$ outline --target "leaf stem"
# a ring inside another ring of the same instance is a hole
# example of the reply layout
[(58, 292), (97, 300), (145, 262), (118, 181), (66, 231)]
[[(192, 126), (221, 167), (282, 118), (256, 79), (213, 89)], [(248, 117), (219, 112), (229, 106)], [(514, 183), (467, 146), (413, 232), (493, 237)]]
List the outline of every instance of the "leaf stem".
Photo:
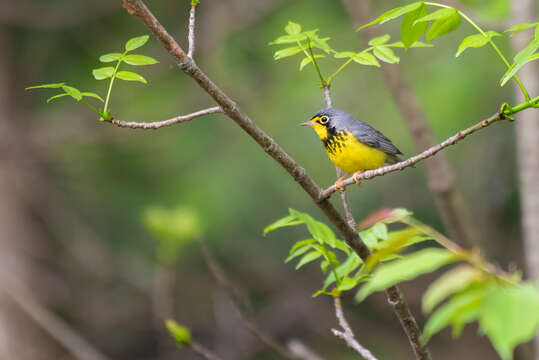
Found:
[(123, 56), (127, 53), (127, 51), (119, 58), (117, 63), (113, 72), (109, 85), (105, 102), (104, 107), (103, 113), (107, 115), (107, 111), (110, 97), (113, 84), (119, 67), (122, 61)]
[(330, 85), (333, 78), (341, 72), (346, 66), (350, 64), (353, 60), (352, 58), (349, 58), (346, 62), (341, 65), (334, 73), (329, 76), (327, 80), (327, 84)]
[(95, 112), (106, 120), (104, 114), (104, 112), (102, 112), (96, 108), (85, 101), (86, 100), (81, 99), (80, 102), (82, 103), (93, 111)]
[(529, 108), (531, 107), (535, 108), (539, 107), (539, 96), (524, 102), (514, 107), (512, 107), (503, 112), (507, 115), (509, 115), (514, 114)]
[[(456, 9), (463, 18), (474, 27), (477, 31), (488, 39), (488, 41), (498, 55), (507, 67), (508, 69), (512, 69), (512, 65), (508, 61), (503, 54), (488, 35), (472, 20), (465, 14), (461, 10)], [(515, 74), (513, 77), (519, 86), (523, 94), (524, 94), (525, 100), (530, 101), (530, 96), (526, 89), (517, 75)], [(453, 7), (433, 2), (425, 2), (426, 5), (429, 5), (444, 8), (453, 8)]]
[(326, 81), (323, 77), (321, 73), (321, 71), (314, 56), (313, 49), (312, 51), (311, 41), (309, 37), (308, 38), (308, 45), (310, 56), (315, 67), (322, 84), (324, 86), (328, 85)]

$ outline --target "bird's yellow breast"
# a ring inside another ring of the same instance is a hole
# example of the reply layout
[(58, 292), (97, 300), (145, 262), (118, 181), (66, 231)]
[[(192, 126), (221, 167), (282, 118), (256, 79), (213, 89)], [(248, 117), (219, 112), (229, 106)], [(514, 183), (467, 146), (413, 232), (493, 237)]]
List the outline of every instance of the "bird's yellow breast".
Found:
[(343, 170), (349, 173), (353, 173), (357, 171), (369, 170), (379, 168), (385, 163), (387, 155), (382, 151), (364, 144), (357, 140), (355, 136), (349, 132), (345, 131), (338, 131), (335, 135), (328, 137), (326, 135), (325, 139), (319, 134), (324, 144), (327, 153), (331, 161)]

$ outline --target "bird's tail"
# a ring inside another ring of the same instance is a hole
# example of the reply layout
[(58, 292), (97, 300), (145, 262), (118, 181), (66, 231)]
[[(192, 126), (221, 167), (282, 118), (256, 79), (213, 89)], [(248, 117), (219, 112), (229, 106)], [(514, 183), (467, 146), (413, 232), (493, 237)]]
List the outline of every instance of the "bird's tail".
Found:
[(400, 162), (404, 160), (401, 155), (402, 154), (387, 154), (386, 161), (387, 164), (394, 164)]

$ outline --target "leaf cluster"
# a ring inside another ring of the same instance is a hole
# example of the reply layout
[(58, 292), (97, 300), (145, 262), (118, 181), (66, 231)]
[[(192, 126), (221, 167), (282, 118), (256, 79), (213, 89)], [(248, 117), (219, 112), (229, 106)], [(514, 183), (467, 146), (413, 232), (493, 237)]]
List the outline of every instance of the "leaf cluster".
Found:
[[(429, 273), (435, 272), (448, 265), (460, 262), (461, 264), (448, 270), (431, 284), (423, 296), (422, 302), (424, 313), (432, 313), (425, 326), (422, 341), (426, 342), (434, 335), (448, 326), (453, 326), (453, 336), (458, 337), (466, 324), (477, 321), (483, 333), (487, 335), (503, 360), (511, 359), (514, 348), (519, 344), (531, 340), (539, 324), (539, 289), (531, 283), (520, 283), (519, 274), (508, 275), (499, 273), (476, 254), (462, 250), (434, 230), (411, 217), (411, 213), (404, 209), (385, 210), (382, 216), (373, 216), (375, 223), (367, 221), (369, 227), (358, 233), (372, 253), (365, 262), (343, 241), (336, 238), (330, 228), (305, 213), (290, 208), (289, 215), (274, 222), (264, 230), (264, 234), (283, 227), (305, 225), (311, 237), (297, 242), (293, 245), (285, 262), (298, 259), (296, 270), (316, 260), (320, 260), (320, 267), (325, 277), (322, 288), (313, 295), (339, 295), (344, 291), (357, 290), (355, 299), (360, 302), (373, 293)], [(429, 247), (416, 250), (413, 245), (428, 240), (435, 240), (444, 247)], [(392, 223), (401, 223), (401, 229), (393, 229)], [(327, 290), (332, 284), (336, 284), (332, 290)]]
[[(139, 48), (145, 44), (149, 38), (148, 34), (128, 40), (125, 44), (125, 49), (123, 53), (111, 53), (105, 54), (99, 57), (99, 61), (105, 63), (112, 62), (116, 62), (115, 67), (110, 66), (97, 68), (92, 70), (93, 77), (97, 80), (111, 79), (105, 101), (99, 94), (91, 92), (83, 92), (76, 88), (62, 83), (54, 83), (27, 87), (26, 90), (43, 88), (60, 89), (64, 91), (47, 99), (47, 103), (62, 97), (68, 96), (85, 105), (100, 116), (102, 120), (111, 118), (109, 103), (113, 83), (116, 78), (122, 80), (148, 83), (142, 76), (134, 72), (128, 71), (119, 71), (119, 67), (123, 63), (136, 66), (149, 65), (158, 63), (158, 61), (151, 57), (138, 54), (130, 54), (129, 52)], [(99, 109), (87, 103), (83, 97), (89, 97), (97, 99), (104, 104), (103, 109)]]

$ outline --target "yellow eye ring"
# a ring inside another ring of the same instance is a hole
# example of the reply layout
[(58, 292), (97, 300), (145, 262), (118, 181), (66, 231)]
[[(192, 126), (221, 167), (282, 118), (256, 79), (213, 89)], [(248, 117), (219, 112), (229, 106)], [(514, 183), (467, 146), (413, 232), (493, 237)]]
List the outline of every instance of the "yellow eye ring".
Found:
[(329, 120), (329, 117), (325, 115), (323, 116), (321, 116), (320, 119), (320, 123), (323, 124), (327, 124)]

